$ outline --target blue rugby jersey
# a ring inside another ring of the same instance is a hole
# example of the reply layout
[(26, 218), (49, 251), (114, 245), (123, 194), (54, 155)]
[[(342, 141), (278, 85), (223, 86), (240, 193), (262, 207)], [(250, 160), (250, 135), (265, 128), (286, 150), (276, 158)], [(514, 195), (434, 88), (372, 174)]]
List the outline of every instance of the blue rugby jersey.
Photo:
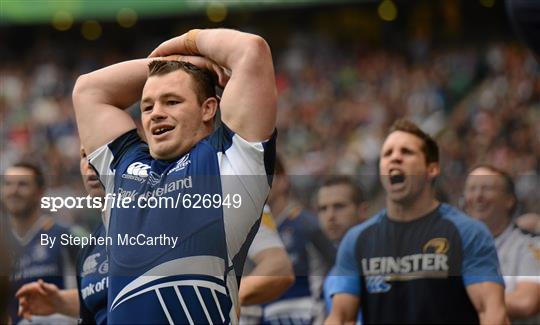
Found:
[[(80, 251), (77, 262), (78, 289), (80, 308), (80, 320), (79, 324), (107, 324), (107, 302), (108, 280), (108, 260), (107, 256), (106, 245), (89, 245)], [(92, 234), (93, 237), (106, 237), (106, 232), (102, 223)]]
[(466, 292), (466, 286), (476, 283), (489, 281), (504, 285), (492, 236), (484, 225), (447, 204), (440, 204), (438, 208), (427, 215), (410, 222), (398, 222), (390, 220), (384, 210), (365, 222), (350, 229), (347, 233), (340, 245), (332, 282), (328, 284), (329, 296), (339, 293), (347, 293), (359, 296), (363, 320), (367, 323), (479, 323), (477, 313)]
[[(21, 237), (12, 232), (6, 232), (10, 238), (11, 246), (14, 252), (15, 259), (14, 268), (10, 277), (11, 287), (14, 291), (10, 296), (9, 315), (14, 325), (24, 320), (17, 315), (18, 309), (18, 302), (13, 293), (22, 287), (25, 284), (41, 279), (45, 282), (54, 284), (61, 289), (75, 287), (75, 259), (77, 252), (77, 246), (63, 245), (59, 243), (63, 234), (70, 235), (74, 235), (74, 232), (69, 228), (56, 223), (52, 217), (48, 216), (42, 216), (35, 222), (25, 236)], [(34, 322), (44, 324), (51, 324), (69, 321), (66, 317), (55, 314), (55, 315), (40, 317), (34, 317)], [(46, 235), (52, 238), (56, 238), (53, 248), (41, 244), (41, 235)]]
[[(275, 156), (275, 133), (269, 141), (252, 143), (246, 141), (222, 124), (208, 137), (200, 141), (185, 155), (173, 161), (156, 160), (151, 157), (148, 147), (133, 129), (89, 155), (89, 162), (96, 169), (107, 192), (131, 197), (135, 203), (140, 197), (171, 198), (181, 203), (172, 208), (152, 208), (140, 209), (133, 203), (129, 208), (108, 207), (104, 215), (108, 235), (114, 239), (109, 251), (108, 323), (237, 323), (237, 316), (239, 279), (249, 246), (259, 226), (261, 213), (270, 188)], [(159, 245), (147, 246), (120, 245), (116, 236), (165, 236), (179, 238), (179, 244), (174, 248)], [(223, 203), (204, 208), (195, 208), (196, 196), (204, 194), (223, 199)], [(241, 205), (231, 205), (233, 194), (241, 197)], [(190, 202), (182, 202), (185, 197), (191, 197)]]

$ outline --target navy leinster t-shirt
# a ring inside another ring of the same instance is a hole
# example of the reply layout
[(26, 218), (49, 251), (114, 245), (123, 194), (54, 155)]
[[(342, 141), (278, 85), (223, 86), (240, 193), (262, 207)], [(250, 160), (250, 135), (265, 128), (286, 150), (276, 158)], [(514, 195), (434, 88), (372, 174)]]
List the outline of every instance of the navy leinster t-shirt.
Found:
[(331, 296), (340, 293), (346, 293), (359, 296), (363, 320), (368, 323), (479, 323), (477, 313), (466, 292), (466, 286), (487, 281), (503, 284), (494, 243), (491, 235), (484, 225), (447, 204), (440, 204), (437, 209), (425, 216), (411, 222), (396, 222), (389, 219), (384, 209), (369, 220), (349, 230), (340, 245), (332, 283), (328, 285)]

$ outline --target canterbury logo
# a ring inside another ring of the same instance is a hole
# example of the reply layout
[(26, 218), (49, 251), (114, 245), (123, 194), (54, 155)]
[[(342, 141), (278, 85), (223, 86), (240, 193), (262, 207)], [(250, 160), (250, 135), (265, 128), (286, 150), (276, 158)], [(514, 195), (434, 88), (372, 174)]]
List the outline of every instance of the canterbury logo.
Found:
[(151, 167), (148, 165), (141, 162), (135, 162), (130, 165), (127, 170), (127, 174), (128, 174), (141, 177), (147, 177), (148, 175), (148, 171)]
[(430, 240), (423, 246), (423, 252), (428, 254), (431, 247), (434, 250), (431, 252), (438, 254), (444, 254), (449, 251), (450, 246), (448, 240), (445, 238), (434, 238)]

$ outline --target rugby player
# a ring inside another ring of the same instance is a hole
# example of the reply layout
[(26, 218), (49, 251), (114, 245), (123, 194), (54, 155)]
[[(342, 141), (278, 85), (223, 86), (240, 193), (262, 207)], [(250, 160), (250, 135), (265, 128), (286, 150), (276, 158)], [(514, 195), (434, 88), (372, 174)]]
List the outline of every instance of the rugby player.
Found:
[[(350, 228), (363, 222), (367, 219), (367, 209), (368, 205), (365, 199), (362, 189), (348, 176), (331, 176), (324, 181), (317, 193), (317, 204), (319, 221), (323, 230), (337, 248), (344, 235)], [(332, 302), (329, 293), (333, 284), (338, 278), (334, 274), (336, 269), (332, 268), (328, 275), (325, 279), (323, 289), (326, 311), (330, 311)], [(359, 314), (359, 321), (361, 317)]]
[[(110, 208), (105, 211), (104, 218), (109, 236), (115, 237), (120, 234), (166, 235), (180, 238), (180, 245), (174, 249), (158, 246), (135, 247), (115, 245), (109, 247), (108, 323), (237, 323), (239, 279), (249, 246), (258, 229), (263, 206), (270, 188), (275, 152), (276, 88), (271, 54), (268, 44), (259, 36), (225, 29), (191, 30), (163, 43), (151, 53), (151, 58), (122, 62), (79, 77), (73, 92), (73, 102), (82, 144), (90, 153), (88, 157), (108, 193), (129, 193), (134, 203), (128, 208)], [(142, 197), (171, 198), (177, 202), (174, 208), (139, 209), (136, 203)], [(140, 99), (142, 126), (147, 143), (137, 135), (134, 122), (125, 110)], [(214, 78), (208, 70), (217, 73), (219, 82), (224, 88), (220, 103), (215, 95)], [(219, 105), (222, 124), (214, 130), (214, 120)], [(208, 206), (207, 198), (215, 199)]]
[[(41, 244), (40, 239), (42, 235), (59, 239), (62, 234), (76, 235), (74, 229), (58, 224), (51, 216), (43, 215), (40, 210), (40, 202), (45, 190), (45, 183), (42, 171), (33, 164), (21, 162), (7, 168), (2, 186), (2, 199), (9, 217), (11, 231), (6, 231), (4, 235), (9, 239), (11, 249), (15, 252), (14, 263), (14, 268), (11, 274), (11, 289), (18, 290), (22, 285), (41, 279), (53, 284), (60, 288), (75, 287), (75, 277), (74, 266), (76, 251), (73, 247), (57, 245), (50, 248)], [(13, 292), (10, 298), (10, 305), (8, 310), (12, 324), (16, 324), (23, 320), (18, 315), (18, 304)], [(38, 318), (34, 321), (43, 323), (76, 322), (61, 315), (52, 315), (48, 317)]]
[(465, 211), (472, 217), (485, 223), (494, 237), (501, 268), (505, 283), (505, 302), (508, 315), (513, 322), (520, 323), (540, 323), (540, 236), (526, 232), (517, 227), (512, 218), (517, 204), (513, 181), (510, 175), (504, 171), (491, 165), (485, 164), (472, 169), (467, 178), (464, 191), (465, 205)]
[(386, 192), (386, 208), (365, 222), (350, 229), (340, 244), (335, 270), (338, 279), (331, 289), (333, 307), (326, 324), (339, 324), (356, 321), (359, 308), (366, 323), (467, 323), (502, 324), (507, 322), (504, 300), (503, 280), (500, 274), (496, 251), (490, 233), (482, 223), (472, 219), (450, 205), (439, 203), (435, 198), (433, 183), (439, 172), (438, 146), (434, 140), (411, 122), (399, 119), (393, 125), (383, 144), (380, 154), (380, 179)]
[(333, 176), (325, 180), (317, 193), (317, 202), (318, 216), (322, 229), (330, 240), (338, 247), (341, 240), (347, 231), (354, 226), (361, 223), (367, 219), (367, 203), (365, 200), (363, 192), (359, 186), (348, 176)]
[(271, 211), (275, 214), (278, 231), (292, 262), (296, 279), (294, 285), (275, 301), (264, 306), (262, 323), (294, 323), (303, 324), (315, 322), (323, 311), (322, 302), (320, 298), (322, 289), (322, 279), (334, 262), (336, 250), (332, 243), (325, 235), (319, 226), (317, 218), (292, 198), (290, 180), (282, 160), (278, 157), (276, 161), (275, 178), (269, 201)]

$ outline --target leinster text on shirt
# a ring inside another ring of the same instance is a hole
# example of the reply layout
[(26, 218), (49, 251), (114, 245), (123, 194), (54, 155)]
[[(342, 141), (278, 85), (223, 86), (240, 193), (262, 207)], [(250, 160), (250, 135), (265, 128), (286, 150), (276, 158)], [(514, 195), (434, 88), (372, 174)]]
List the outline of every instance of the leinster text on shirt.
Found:
[(385, 276), (388, 281), (402, 281), (428, 277), (443, 278), (447, 277), (449, 269), (448, 264), (448, 256), (444, 254), (434, 253), (422, 253), (396, 257), (390, 256), (380, 257), (364, 258), (361, 260), (363, 276)]

